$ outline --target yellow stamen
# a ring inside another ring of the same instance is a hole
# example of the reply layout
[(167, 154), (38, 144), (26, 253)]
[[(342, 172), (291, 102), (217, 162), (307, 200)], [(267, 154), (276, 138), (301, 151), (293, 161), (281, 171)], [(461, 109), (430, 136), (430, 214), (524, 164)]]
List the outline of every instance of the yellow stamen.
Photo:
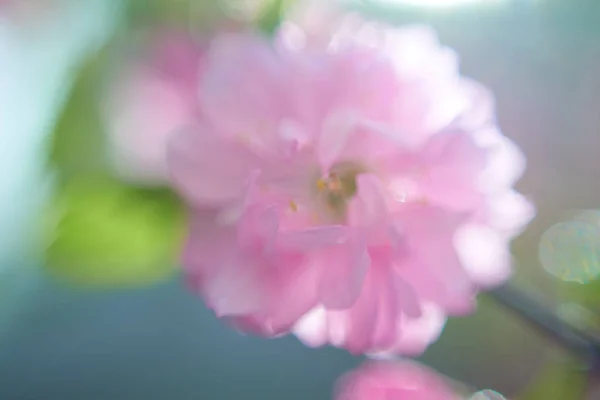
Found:
[(429, 200), (424, 196), (419, 196), (413, 201), (417, 204), (422, 205), (429, 205)]
[(298, 211), (298, 207), (296, 203), (292, 200), (290, 200), (289, 205), (291, 209), (293, 212), (297, 212)]
[(316, 185), (316, 186), (319, 191), (323, 191), (327, 189), (328, 188), (328, 184), (327, 181), (322, 178), (321, 178), (317, 180)]

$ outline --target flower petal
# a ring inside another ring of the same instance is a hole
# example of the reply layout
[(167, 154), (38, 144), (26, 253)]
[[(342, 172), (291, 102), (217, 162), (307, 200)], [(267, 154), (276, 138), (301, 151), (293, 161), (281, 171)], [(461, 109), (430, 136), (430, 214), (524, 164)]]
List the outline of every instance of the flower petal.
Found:
[(442, 332), (446, 322), (446, 317), (440, 308), (431, 303), (426, 302), (421, 305), (423, 312), (420, 318), (403, 318), (401, 321), (401, 335), (394, 350), (403, 354), (415, 356), (422, 354), (430, 344), (436, 341)]
[(361, 240), (353, 239), (341, 245), (331, 246), (320, 251), (315, 257), (315, 262), (322, 271), (319, 289), (319, 297), (323, 305), (328, 309), (344, 309), (352, 306), (358, 297), (362, 289), (365, 277), (370, 264), (370, 259), (365, 245)]
[(174, 136), (170, 143), (168, 154), (172, 182), (184, 196), (196, 205), (215, 205), (236, 199), (242, 195), (248, 180), (254, 170), (259, 167), (259, 160), (245, 148), (237, 144), (224, 140), (213, 131), (203, 126), (199, 126), (193, 129), (188, 129), (180, 132)]
[(318, 227), (301, 230), (280, 232), (277, 237), (277, 245), (280, 250), (291, 251), (307, 252), (321, 249), (324, 247), (339, 244), (346, 242), (348, 234), (348, 229), (343, 226), (329, 225), (331, 226)]
[(325, 345), (329, 339), (329, 335), (327, 319), (327, 312), (321, 305), (313, 309), (300, 318), (296, 324), (295, 324), (293, 332), (305, 345), (312, 347), (319, 347)]
[(254, 149), (259, 152), (272, 153), (277, 143), (279, 124), (286, 101), (286, 84), (292, 80), (286, 78), (287, 68), (282, 60), (267, 42), (256, 37), (233, 34), (226, 34), (215, 39), (208, 53), (206, 70), (200, 85), (200, 98), (202, 111), (209, 122), (231, 138), (241, 138)]
[(351, 353), (358, 354), (364, 353), (371, 348), (373, 341), (373, 336), (376, 326), (378, 298), (377, 293), (379, 289), (376, 284), (376, 280), (373, 274), (369, 273), (366, 277), (360, 296), (353, 306), (347, 311), (345, 316), (346, 324), (346, 330), (344, 338), (344, 347), (348, 349)]
[(522, 176), (526, 166), (526, 158), (522, 152), (511, 139), (505, 136), (496, 128), (493, 127), (476, 132), (474, 137), (480, 147), (487, 148), (489, 155), (485, 167), (480, 178), (480, 182), (486, 193), (494, 194), (505, 191), (514, 185), (518, 179)]
[(457, 251), (463, 266), (476, 284), (486, 287), (495, 286), (505, 282), (510, 276), (512, 263), (507, 240), (490, 227), (476, 224), (465, 224), (459, 228), (455, 235), (454, 240)]
[(372, 347), (378, 349), (383, 349), (388, 348), (394, 344), (398, 337), (398, 321), (401, 316), (400, 309), (400, 304), (397, 299), (401, 294), (394, 286), (389, 269), (382, 266), (378, 266), (378, 270), (373, 272), (377, 277), (377, 286), (379, 287), (377, 311), (377, 318), (375, 328), (373, 334), (373, 340)]
[(425, 151), (426, 160), (425, 165), (426, 170), (421, 184), (421, 188), (428, 200), (437, 205), (456, 211), (466, 211), (471, 210), (483, 202), (483, 195), (478, 180), (485, 163), (485, 150), (477, 146), (469, 134), (465, 132), (444, 132), (435, 136), (428, 145)]
[(319, 138), (317, 152), (318, 159), (321, 166), (326, 171), (337, 161), (359, 160), (368, 164), (377, 162), (383, 157), (392, 156), (398, 152), (398, 147), (404, 145), (396, 131), (378, 123), (359, 119), (357, 114), (345, 112), (338, 112), (330, 115), (324, 123), (322, 134)]
[(465, 218), (441, 209), (424, 206), (416, 206), (411, 209), (407, 208), (404, 214), (395, 220), (402, 225), (405, 234), (408, 256), (398, 261), (396, 268), (397, 273), (416, 289), (421, 297), (439, 304), (447, 312), (460, 315), (472, 312), (474, 305), (475, 286), (467, 273), (463, 268), (453, 243), (454, 234)]
[(356, 194), (349, 204), (348, 219), (348, 223), (352, 226), (366, 228), (377, 226), (386, 225), (388, 218), (388, 212), (381, 183), (376, 175), (372, 174), (361, 174), (356, 177), (356, 185), (357, 187)]

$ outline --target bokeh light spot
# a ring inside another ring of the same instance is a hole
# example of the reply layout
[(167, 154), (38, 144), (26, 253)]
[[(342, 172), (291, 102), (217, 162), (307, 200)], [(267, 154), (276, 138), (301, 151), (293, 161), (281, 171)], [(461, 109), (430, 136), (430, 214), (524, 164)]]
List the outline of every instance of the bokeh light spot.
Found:
[(492, 390), (484, 390), (474, 394), (469, 400), (506, 400), (506, 398), (497, 392)]
[(570, 282), (587, 283), (597, 278), (600, 273), (600, 225), (577, 220), (557, 224), (548, 229), (542, 236), (539, 247), (539, 259), (545, 270), (554, 276), (564, 281)]
[(594, 225), (595, 225), (600, 227), (600, 210), (596, 210), (593, 209), (589, 210), (582, 210), (575, 218), (575, 220), (588, 223)]

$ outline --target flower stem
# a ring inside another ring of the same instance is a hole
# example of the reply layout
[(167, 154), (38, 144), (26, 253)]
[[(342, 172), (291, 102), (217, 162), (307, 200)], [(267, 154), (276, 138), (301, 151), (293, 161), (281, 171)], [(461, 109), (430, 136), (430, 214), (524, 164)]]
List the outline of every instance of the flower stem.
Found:
[(600, 366), (600, 339), (579, 330), (569, 324), (535, 300), (529, 296), (522, 290), (510, 285), (506, 285), (491, 292), (491, 296), (500, 304), (515, 314), (535, 329), (583, 361), (585, 367), (589, 370), (597, 370)]

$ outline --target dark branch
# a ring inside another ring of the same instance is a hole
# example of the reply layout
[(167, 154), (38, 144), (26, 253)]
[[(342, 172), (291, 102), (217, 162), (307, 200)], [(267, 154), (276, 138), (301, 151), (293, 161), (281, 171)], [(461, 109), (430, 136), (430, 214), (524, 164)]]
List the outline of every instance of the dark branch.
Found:
[(553, 312), (549, 310), (538, 302), (530, 297), (523, 291), (510, 285), (506, 285), (490, 293), (496, 301), (504, 306), (541, 333), (582, 360), (585, 364), (586, 368), (596, 370), (600, 367), (600, 339), (595, 337), (581, 331), (572, 326), (560, 318)]

